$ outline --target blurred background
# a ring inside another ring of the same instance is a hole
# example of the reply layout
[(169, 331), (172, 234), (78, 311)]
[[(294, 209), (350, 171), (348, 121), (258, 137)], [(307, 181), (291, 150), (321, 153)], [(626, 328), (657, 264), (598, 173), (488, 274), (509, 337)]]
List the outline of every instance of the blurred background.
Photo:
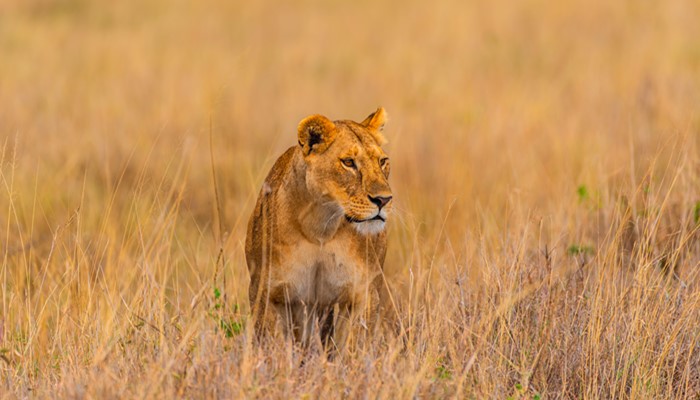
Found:
[[(160, 301), (175, 309), (195, 301), (198, 292), (213, 281), (223, 288), (229, 300), (246, 309), (247, 272), (243, 255), (245, 228), (260, 186), (272, 163), (285, 149), (296, 144), (296, 126), (303, 117), (320, 112), (332, 119), (362, 119), (381, 105), (390, 117), (386, 130), (397, 209), (390, 227), (392, 244), (386, 268), (402, 283), (413, 279), (414, 268), (478, 269), (480, 240), (497, 252), (509, 247), (506, 232), (539, 229), (536, 241), (561, 250), (580, 243), (594, 248), (606, 232), (607, 217), (622, 197), (632, 205), (641, 191), (662, 200), (673, 182), (683, 188), (672, 196), (677, 220), (691, 220), (699, 203), (700, 92), (700, 3), (691, 1), (606, 1), (602, 0), (436, 1), (170, 1), (4, 0), (0, 4), (0, 232), (6, 342), (11, 332), (37, 332), (27, 351), (46, 352), (54, 336), (35, 327), (59, 322), (61, 313), (110, 319), (114, 309), (96, 306), (92, 292), (102, 286), (106, 297), (133, 307), (140, 301)], [(143, 296), (153, 290), (163, 295), (158, 300)]]

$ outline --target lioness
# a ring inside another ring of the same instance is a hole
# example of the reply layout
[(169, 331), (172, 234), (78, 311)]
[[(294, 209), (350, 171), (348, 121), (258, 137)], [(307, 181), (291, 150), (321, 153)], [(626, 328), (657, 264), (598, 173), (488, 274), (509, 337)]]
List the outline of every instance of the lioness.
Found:
[(251, 280), (249, 294), (257, 335), (274, 331), (280, 324), (284, 333), (305, 344), (319, 333), (324, 344), (338, 346), (346, 339), (350, 319), (367, 311), (376, 318), (380, 296), (384, 291), (382, 272), (386, 251), (386, 219), (392, 208), (392, 193), (388, 181), (390, 169), (389, 159), (381, 147), (386, 141), (381, 132), (386, 121), (386, 111), (380, 107), (360, 123), (348, 120), (332, 121), (321, 115), (313, 115), (302, 120), (298, 127), (298, 146), (291, 147), (276, 161), (264, 182), (248, 226), (245, 251)]

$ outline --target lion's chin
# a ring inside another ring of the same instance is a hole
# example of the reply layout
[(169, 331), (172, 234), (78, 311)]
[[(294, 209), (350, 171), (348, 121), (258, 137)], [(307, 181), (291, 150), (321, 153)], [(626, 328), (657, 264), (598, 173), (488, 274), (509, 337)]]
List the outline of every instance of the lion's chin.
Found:
[(352, 224), (359, 233), (363, 235), (373, 235), (377, 234), (381, 232), (385, 229), (385, 224), (386, 224), (384, 220), (374, 219), (376, 220), (371, 220), (360, 222), (353, 222)]

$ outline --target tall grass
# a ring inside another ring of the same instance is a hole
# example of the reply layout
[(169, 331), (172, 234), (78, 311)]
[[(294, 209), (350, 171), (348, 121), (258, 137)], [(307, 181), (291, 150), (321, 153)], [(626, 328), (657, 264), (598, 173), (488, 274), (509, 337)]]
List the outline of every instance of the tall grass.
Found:
[[(692, 2), (522, 1), (462, 2), (372, 1), (235, 2), (29, 0), (0, 3), (0, 398), (170, 398), (175, 397), (348, 398), (697, 398), (700, 393), (700, 46), (699, 5)], [(357, 345), (332, 360), (282, 340), (255, 345), (248, 322), (248, 276), (243, 253), (245, 226), (263, 177), (281, 151), (296, 143), (295, 124), (308, 114), (321, 113), (335, 119), (360, 119), (382, 104), (391, 116), (386, 132), (397, 212), (391, 216), (387, 279), (396, 290), (400, 332), (383, 331), (373, 337), (359, 329)]]

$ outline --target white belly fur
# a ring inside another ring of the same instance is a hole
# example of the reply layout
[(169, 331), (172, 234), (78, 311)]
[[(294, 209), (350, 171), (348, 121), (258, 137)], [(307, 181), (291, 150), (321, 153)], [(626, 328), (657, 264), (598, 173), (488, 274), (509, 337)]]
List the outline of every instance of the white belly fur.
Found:
[(347, 256), (347, 249), (332, 242), (324, 245), (318, 245), (306, 242), (298, 244), (288, 256), (282, 262), (286, 264), (289, 272), (285, 277), (285, 281), (277, 281), (276, 284), (285, 286), (289, 302), (301, 302), (307, 305), (314, 305), (322, 307), (329, 306), (339, 301), (341, 294), (347, 302), (348, 295), (351, 299), (356, 299), (366, 291), (366, 286), (370, 280), (366, 268), (362, 265), (356, 265), (357, 261)]

